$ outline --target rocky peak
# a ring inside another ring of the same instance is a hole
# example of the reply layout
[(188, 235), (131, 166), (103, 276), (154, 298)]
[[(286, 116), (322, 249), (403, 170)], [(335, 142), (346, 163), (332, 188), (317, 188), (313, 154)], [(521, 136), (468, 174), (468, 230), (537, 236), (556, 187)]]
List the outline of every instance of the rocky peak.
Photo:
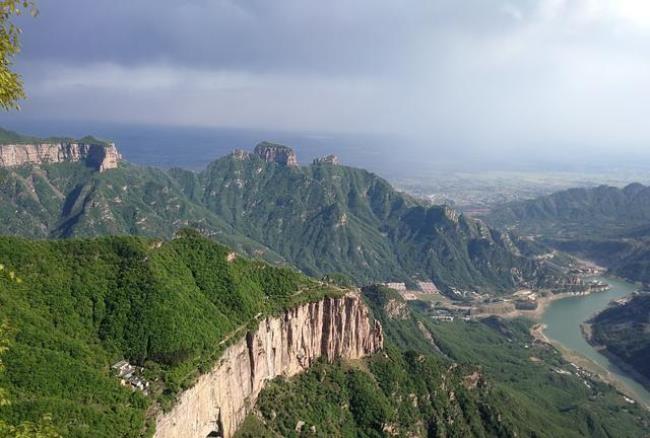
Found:
[(26, 143), (16, 143), (0, 144), (0, 167), (10, 167), (28, 164), (37, 165), (70, 162), (83, 162), (88, 166), (100, 172), (117, 167), (122, 157), (114, 144), (101, 142), (90, 137), (79, 140), (63, 140)]
[(445, 205), (444, 207), (443, 205), (443, 213), (447, 219), (454, 223), (454, 224), (458, 224), (460, 219), (460, 215), (459, 211), (449, 206)]
[(238, 160), (244, 160), (249, 158), (251, 154), (247, 151), (240, 149), (236, 149), (231, 153), (232, 157)]
[(324, 164), (333, 165), (337, 165), (339, 164), (339, 160), (337, 156), (332, 154), (326, 156), (314, 159), (313, 164), (315, 165)]
[(266, 142), (260, 142), (255, 148), (254, 153), (263, 159), (268, 162), (275, 163), (291, 167), (298, 166), (298, 162), (296, 156), (295, 151), (289, 147), (283, 145)]

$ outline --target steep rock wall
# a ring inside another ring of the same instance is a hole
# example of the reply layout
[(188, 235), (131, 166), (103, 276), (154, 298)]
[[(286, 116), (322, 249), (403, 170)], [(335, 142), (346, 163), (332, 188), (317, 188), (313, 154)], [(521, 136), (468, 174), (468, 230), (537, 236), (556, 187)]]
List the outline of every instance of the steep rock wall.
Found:
[(109, 145), (82, 143), (61, 143), (57, 144), (14, 144), (0, 145), (0, 166), (7, 167), (28, 164), (33, 164), (37, 165), (67, 162), (84, 162), (91, 167), (101, 171), (117, 167), (118, 163), (122, 157), (113, 143)]
[(253, 407), (266, 381), (281, 375), (289, 377), (304, 371), (318, 358), (323, 357), (330, 361), (340, 358), (353, 359), (360, 358), (377, 351), (383, 347), (383, 334), (380, 323), (371, 321), (367, 309), (358, 294), (349, 294), (341, 298), (328, 298), (294, 308), (279, 317), (267, 318), (260, 323), (256, 331), (247, 333), (245, 337), (227, 349), (212, 371), (200, 377), (194, 386), (181, 394), (176, 406), (168, 413), (158, 417), (155, 438), (199, 437), (204, 438), (213, 431), (218, 431), (226, 438), (231, 437)]
[(267, 142), (260, 142), (255, 148), (254, 153), (266, 161), (283, 165), (290, 167), (294, 167), (298, 166), (297, 157), (294, 150), (286, 146)]

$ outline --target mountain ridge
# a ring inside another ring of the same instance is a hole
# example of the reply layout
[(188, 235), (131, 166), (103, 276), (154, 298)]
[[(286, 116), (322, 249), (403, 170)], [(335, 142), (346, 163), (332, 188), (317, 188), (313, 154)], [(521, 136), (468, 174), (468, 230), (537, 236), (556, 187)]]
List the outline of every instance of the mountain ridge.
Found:
[(237, 151), (215, 160), (200, 173), (177, 168), (168, 170), (135, 166), (124, 162), (118, 167), (102, 173), (94, 173), (72, 163), (29, 165), (0, 169), (1, 233), (34, 237), (61, 237), (129, 234), (170, 238), (177, 229), (190, 226), (246, 254), (295, 265), (308, 275), (319, 276), (335, 273), (351, 276), (359, 282), (432, 280), (445, 291), (452, 287), (495, 292), (533, 285), (540, 281), (555, 281), (560, 274), (527, 254), (533, 251), (529, 243), (507, 233), (495, 230), (448, 207), (429, 205), (395, 189), (385, 180), (370, 172), (337, 164), (334, 159), (321, 160), (306, 166), (298, 166), (294, 151), (286, 146), (262, 142), (251, 152)]
[(532, 235), (550, 246), (596, 262), (609, 268), (610, 272), (635, 281), (650, 282), (650, 187), (637, 183), (633, 183), (621, 188), (605, 186), (571, 189), (530, 200), (513, 202), (495, 207), (484, 219), (493, 226), (513, 230), (518, 233)]

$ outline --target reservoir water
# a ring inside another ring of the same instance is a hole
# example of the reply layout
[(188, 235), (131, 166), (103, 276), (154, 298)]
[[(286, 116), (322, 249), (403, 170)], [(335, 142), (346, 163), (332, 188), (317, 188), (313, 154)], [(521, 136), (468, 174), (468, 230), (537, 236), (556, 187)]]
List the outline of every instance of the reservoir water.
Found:
[(611, 290), (601, 293), (596, 293), (585, 296), (574, 296), (557, 300), (550, 303), (542, 316), (541, 321), (547, 327), (543, 330), (547, 337), (560, 344), (565, 348), (574, 352), (592, 361), (598, 367), (608, 372), (611, 377), (619, 382), (629, 396), (650, 407), (650, 392), (594, 348), (584, 339), (580, 326), (583, 322), (589, 319), (595, 314), (605, 309), (610, 301), (626, 296), (633, 292), (637, 287), (633, 284), (622, 280), (609, 278), (600, 278), (610, 284)]

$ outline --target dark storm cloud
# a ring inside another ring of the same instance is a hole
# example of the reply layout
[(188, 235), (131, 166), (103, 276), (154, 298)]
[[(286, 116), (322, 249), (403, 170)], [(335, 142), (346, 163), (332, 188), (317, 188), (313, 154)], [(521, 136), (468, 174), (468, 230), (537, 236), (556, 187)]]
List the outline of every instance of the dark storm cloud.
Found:
[(353, 1), (265, 0), (44, 0), (39, 3), (40, 15), (36, 20), (25, 20), (24, 57), (28, 60), (80, 63), (109, 62), (125, 65), (138, 65), (161, 62), (204, 68), (253, 71), (313, 71), (323, 74), (351, 74), (398, 68), (412, 60), (412, 50), (421, 50), (420, 44), (426, 42), (431, 51), (444, 41), (444, 33), (451, 28), (476, 33), (498, 31), (514, 24), (511, 17), (484, 0), (402, 1), (369, 0)]

